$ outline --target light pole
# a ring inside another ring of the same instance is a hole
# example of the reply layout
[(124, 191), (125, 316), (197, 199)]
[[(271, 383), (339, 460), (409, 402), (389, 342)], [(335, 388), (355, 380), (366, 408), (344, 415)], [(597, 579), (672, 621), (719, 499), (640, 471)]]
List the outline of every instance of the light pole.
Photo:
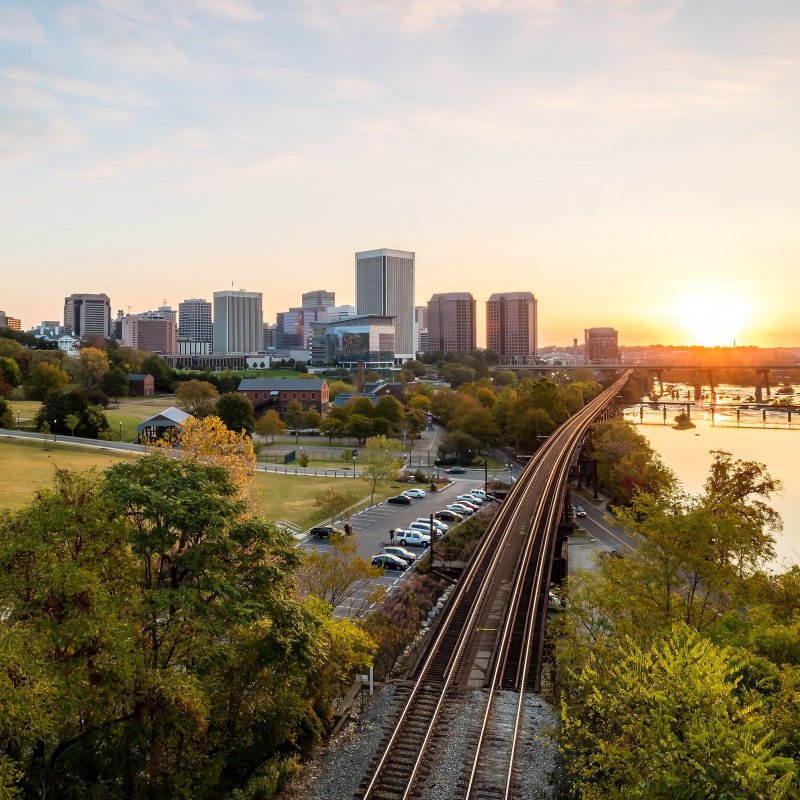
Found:
[(54, 443), (57, 439), (56, 426), (56, 419), (54, 419), (53, 422), (53, 439)]
[(487, 493), (488, 491), (488, 457), (485, 457), (484, 462), (484, 492)]
[(356, 456), (354, 455), (352, 456), (353, 462), (353, 469), (354, 479), (356, 476)]
[(121, 443), (122, 439), (122, 424), (123, 423), (119, 422), (119, 440)]
[(17, 414), (17, 430), (20, 430), (20, 412), (18, 409)]

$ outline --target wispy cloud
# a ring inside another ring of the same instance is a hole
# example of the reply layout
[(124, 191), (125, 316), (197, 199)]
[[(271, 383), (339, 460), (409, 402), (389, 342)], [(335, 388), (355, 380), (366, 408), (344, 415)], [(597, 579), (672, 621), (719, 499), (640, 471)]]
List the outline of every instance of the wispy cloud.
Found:
[(63, 150), (77, 146), (81, 141), (81, 137), (77, 130), (66, 120), (58, 116), (4, 111), (0, 109), (0, 163), (11, 164), (31, 163), (40, 160), (45, 154), (58, 150)]
[(38, 47), (47, 44), (47, 39), (44, 30), (29, 11), (18, 6), (5, 5), (0, 8), (0, 39), (26, 45)]

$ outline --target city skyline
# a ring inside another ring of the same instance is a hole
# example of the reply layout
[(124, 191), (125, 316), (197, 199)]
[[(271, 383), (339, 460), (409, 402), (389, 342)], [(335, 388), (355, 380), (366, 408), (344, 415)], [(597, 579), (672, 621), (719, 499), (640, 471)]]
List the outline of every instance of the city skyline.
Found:
[(116, 309), (145, 309), (166, 296), (172, 305), (230, 286), (263, 292), (266, 319), (297, 304), (299, 284), (334, 291), (341, 302), (355, 302), (352, 252), (377, 246), (416, 252), (415, 305), (438, 293), (470, 291), (477, 300), (478, 345), (485, 345), (485, 299), (493, 293), (531, 290), (539, 301), (539, 346), (570, 344), (586, 328), (613, 325), (623, 346), (655, 344), (799, 345), (793, 299), (800, 287), (799, 200), (800, 61), (795, 51), (800, 7), (790, 2), (618, 0), (579, 5), (560, 0), (447, 0), (264, 4), (242, 0), (180, 0), (163, 6), (135, 0), (52, 2), (9, 0), (0, 7), (0, 81), (4, 136), (0, 146), (3, 295), (0, 307), (27, 329), (56, 316), (71, 292), (105, 292)]

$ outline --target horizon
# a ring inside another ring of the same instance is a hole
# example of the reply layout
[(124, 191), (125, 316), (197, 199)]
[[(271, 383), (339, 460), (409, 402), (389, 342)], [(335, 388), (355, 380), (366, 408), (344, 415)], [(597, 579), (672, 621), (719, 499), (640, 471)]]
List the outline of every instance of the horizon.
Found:
[(556, 0), (377, 0), (369, 5), (339, 0), (267, 4), (253, 0), (179, 0), (164, 6), (137, 0), (10, 0), (0, 7), (2, 141), (0, 151), (4, 289), (0, 307), (28, 329), (56, 315), (63, 323), (63, 297), (85, 289), (110, 295), (113, 309), (139, 311), (212, 293), (231, 283), (264, 293), (265, 320), (300, 303), (300, 293), (325, 286), (341, 304), (355, 302), (354, 253), (379, 246), (416, 252), (416, 305), (439, 292), (470, 291), (477, 300), (478, 343), (485, 345), (485, 298), (497, 291), (532, 291), (538, 301), (539, 341), (572, 341), (590, 327), (614, 327), (626, 347), (667, 340), (705, 346), (746, 342), (765, 349), (800, 341), (793, 300), (799, 291), (800, 67), (796, 45), (800, 5), (782, 0), (765, 7), (738, 0), (694, 4), (681, 0), (612, 0), (588, 5)]

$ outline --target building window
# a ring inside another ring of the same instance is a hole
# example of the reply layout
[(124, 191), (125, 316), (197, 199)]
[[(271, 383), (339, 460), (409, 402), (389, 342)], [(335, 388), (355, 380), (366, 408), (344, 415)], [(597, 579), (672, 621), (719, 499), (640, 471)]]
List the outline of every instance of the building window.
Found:
[(254, 399), (257, 400), (259, 399), (259, 394), (258, 392), (254, 392)]
[(304, 400), (306, 399), (306, 394), (304, 391), (301, 395), (301, 399)]
[(292, 400), (295, 400), (296, 398), (296, 392), (293, 392), (292, 395)]

